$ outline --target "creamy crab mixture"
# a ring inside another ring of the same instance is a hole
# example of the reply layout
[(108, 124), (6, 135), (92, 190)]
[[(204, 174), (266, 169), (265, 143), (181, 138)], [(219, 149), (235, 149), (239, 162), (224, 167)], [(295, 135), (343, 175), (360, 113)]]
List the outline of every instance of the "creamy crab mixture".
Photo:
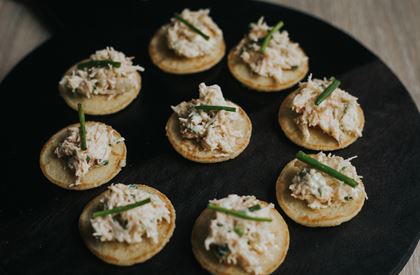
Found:
[(237, 48), (237, 53), (242, 61), (246, 63), (253, 72), (261, 76), (272, 78), (278, 82), (282, 82), (284, 79), (284, 71), (296, 70), (299, 67), (304, 65), (308, 58), (300, 49), (298, 44), (290, 41), (289, 36), (287, 31), (275, 32), (272, 37), (268, 45), (263, 53), (261, 51), (261, 47), (264, 39), (268, 34), (272, 28), (266, 24), (262, 16), (257, 23), (251, 23), (248, 35), (242, 39)]
[(182, 17), (209, 37), (207, 40), (202, 36), (193, 30), (185, 24), (174, 17), (169, 24), (165, 26), (167, 42), (167, 46), (174, 51), (177, 55), (188, 58), (194, 58), (203, 56), (212, 53), (213, 51), (217, 51), (218, 43), (223, 38), (223, 34), (219, 27), (217, 26), (209, 15), (210, 9), (201, 9), (197, 11), (192, 11), (188, 9), (184, 9), (180, 15)]
[[(206, 86), (204, 82), (199, 84), (199, 98), (186, 102), (182, 102), (176, 106), (170, 106), (176, 114), (177, 112), (180, 128), (180, 132), (183, 138), (194, 140), (204, 149), (210, 151), (218, 150), (221, 156), (233, 152), (237, 139), (242, 137), (242, 132), (233, 125), (240, 115), (238, 108), (232, 103), (224, 99), (220, 86), (216, 85)], [(236, 112), (232, 112), (223, 110), (203, 110), (194, 108), (199, 105), (206, 105), (227, 106), (236, 108)]]
[(135, 88), (137, 89), (139, 84), (137, 76), (134, 72), (138, 71), (143, 72), (144, 68), (133, 64), (132, 59), (135, 57), (126, 57), (124, 53), (115, 50), (111, 47), (104, 48), (106, 49), (96, 51), (96, 53), (91, 55), (89, 61), (93, 61), (108, 60), (121, 63), (119, 67), (108, 65), (108, 67), (94, 67), (79, 69), (76, 67), (68, 74), (67, 74), (61, 79), (60, 84), (71, 90), (74, 93), (89, 98), (96, 95), (104, 95), (111, 99), (115, 96), (129, 91)]
[(313, 168), (307, 167), (303, 168), (295, 175), (289, 188), (292, 191), (291, 196), (295, 198), (306, 202), (308, 207), (312, 209), (321, 209), (331, 207), (335, 207), (356, 199), (360, 196), (367, 196), (361, 182), (362, 177), (358, 175), (355, 167), (351, 164), (351, 160), (355, 158), (344, 159), (339, 156), (335, 156), (331, 154), (327, 155), (320, 151), (314, 158), (324, 164), (355, 180), (359, 184), (354, 188), (333, 177)]
[(104, 207), (103, 210), (106, 210), (131, 204), (150, 198), (151, 202), (132, 209), (114, 214), (92, 218), (90, 221), (94, 231), (93, 236), (98, 238), (101, 242), (109, 241), (113, 241), (129, 243), (138, 243), (146, 238), (157, 244), (159, 236), (158, 227), (163, 221), (170, 222), (170, 213), (165, 203), (159, 196), (140, 189), (135, 185), (127, 185), (119, 183), (108, 187), (108, 191), (105, 196), (101, 201)]
[[(86, 150), (81, 150), (80, 127), (69, 127), (67, 130), (66, 137), (58, 145), (55, 150), (57, 157), (65, 160), (68, 166), (74, 173), (76, 177), (76, 182), (70, 186), (79, 185), (84, 175), (87, 174), (90, 169), (95, 166), (103, 166), (108, 165), (109, 160), (113, 146), (118, 143), (124, 141), (124, 138), (117, 136), (114, 130), (101, 123), (86, 124)], [(122, 161), (121, 165), (125, 165)]]
[[(269, 252), (278, 245), (275, 240), (275, 236), (270, 229), (270, 222), (260, 222), (251, 220), (247, 220), (219, 212), (215, 212), (215, 218), (211, 220), (209, 234), (205, 241), (205, 249), (213, 251), (221, 262), (240, 266), (249, 273), (261, 274), (262, 268), (260, 261), (261, 257), (275, 257)], [(209, 201), (212, 203), (225, 208), (239, 211), (243, 211), (249, 216), (271, 218), (271, 209), (274, 208), (273, 204), (263, 205), (253, 196), (246, 196), (231, 195), (222, 199)]]
[(359, 105), (356, 98), (338, 87), (319, 105), (315, 104), (317, 97), (331, 84), (332, 80), (322, 79), (312, 79), (311, 74), (306, 82), (299, 84), (299, 91), (294, 98), (292, 102), (292, 110), (299, 115), (295, 120), (301, 131), (305, 140), (309, 140), (310, 136), (309, 127), (318, 127), (324, 132), (335, 139), (340, 144), (347, 135), (360, 137), (362, 134), (360, 127), (360, 119), (358, 111)]

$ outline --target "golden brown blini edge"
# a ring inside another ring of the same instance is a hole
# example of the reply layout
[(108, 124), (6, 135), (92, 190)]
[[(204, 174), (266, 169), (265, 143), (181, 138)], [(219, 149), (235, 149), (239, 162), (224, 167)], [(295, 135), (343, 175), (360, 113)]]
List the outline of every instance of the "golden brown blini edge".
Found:
[[(80, 184), (70, 187), (76, 180), (74, 173), (67, 165), (63, 159), (59, 159), (54, 153), (55, 149), (58, 145), (66, 136), (67, 129), (71, 127), (79, 127), (79, 122), (68, 126), (62, 129), (55, 134), (46, 142), (41, 151), (39, 160), (41, 171), (48, 180), (54, 184), (62, 188), (72, 190), (85, 190), (97, 187), (108, 182), (118, 174), (122, 168), (121, 165), (126, 163), (125, 162), (127, 152), (125, 144), (123, 141), (113, 146), (108, 164), (104, 166), (94, 167), (83, 177)], [(86, 126), (94, 123), (104, 124), (99, 122), (87, 121)], [(122, 137), (118, 132), (114, 130), (117, 136)], [(106, 125), (107, 128), (112, 130), (111, 126)]]
[(142, 184), (136, 184), (138, 188), (150, 193), (154, 194), (160, 197), (165, 204), (170, 213), (170, 223), (164, 222), (158, 226), (159, 242), (155, 243), (150, 239), (145, 238), (139, 243), (132, 244), (116, 242), (102, 242), (92, 236), (93, 230), (90, 221), (93, 212), (99, 210), (100, 200), (108, 190), (98, 196), (88, 203), (81, 214), (79, 220), (79, 230), (82, 238), (87, 248), (98, 258), (107, 263), (120, 266), (128, 266), (144, 262), (151, 258), (162, 250), (169, 241), (172, 236), (175, 229), (175, 222), (176, 216), (174, 207), (168, 198), (162, 193), (156, 189)]
[[(214, 211), (208, 209), (204, 209), (194, 224), (191, 238), (193, 254), (202, 267), (213, 274), (228, 275), (245, 275), (250, 273), (247, 272), (239, 266), (220, 263), (216, 256), (211, 251), (207, 251), (204, 246), (204, 241), (208, 235), (209, 223), (214, 216)], [(263, 269), (263, 274), (269, 274), (275, 271), (283, 262), (286, 256), (289, 246), (290, 239), (288, 227), (286, 223), (278, 211), (274, 208), (271, 210), (273, 219), (271, 228), (279, 240), (279, 245), (277, 249), (273, 248), (272, 253), (277, 256), (270, 260), (271, 259), (268, 257), (261, 256), (261, 260)], [(267, 205), (267, 202), (260, 201), (263, 205)]]

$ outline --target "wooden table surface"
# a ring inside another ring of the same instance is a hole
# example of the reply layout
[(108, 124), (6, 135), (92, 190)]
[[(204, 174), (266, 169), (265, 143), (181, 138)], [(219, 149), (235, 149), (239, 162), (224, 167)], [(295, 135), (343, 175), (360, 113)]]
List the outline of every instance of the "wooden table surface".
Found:
[[(420, 86), (417, 82), (420, 78), (420, 0), (327, 0), (268, 0), (268, 2), (277, 3), (311, 14), (324, 20), (350, 34), (382, 59), (400, 79), (406, 87), (420, 109)], [(26, 6), (9, 0), (0, 0), (0, 82), (16, 63), (37, 46), (48, 39), (52, 34)], [(414, 253), (400, 275), (420, 275), (420, 245), (418, 245)]]

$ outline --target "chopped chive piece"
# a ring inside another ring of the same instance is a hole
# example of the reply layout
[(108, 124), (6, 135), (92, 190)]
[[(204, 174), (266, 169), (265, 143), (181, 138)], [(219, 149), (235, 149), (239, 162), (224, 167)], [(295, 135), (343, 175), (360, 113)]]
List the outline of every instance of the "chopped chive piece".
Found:
[(260, 49), (261, 53), (264, 53), (265, 50), (271, 40), (274, 33), (280, 30), (281, 26), (282, 28), (284, 24), (282, 21), (279, 21), (270, 31), (264, 39), (264, 40)]
[(308, 173), (303, 169), (304, 170), (301, 170), (298, 174), (299, 177), (302, 178)]
[(87, 163), (88, 162), (90, 161), (90, 157), (88, 155), (86, 158)]
[(343, 198), (347, 201), (351, 200), (354, 198), (351, 196), (346, 196)]
[(102, 160), (101, 163), (101, 165), (106, 166), (104, 165), (108, 165), (109, 161), (107, 160)]
[(234, 232), (240, 237), (241, 237), (245, 234), (244, 233), (243, 229), (238, 227), (234, 227)]
[(213, 244), (212, 246), (216, 255), (219, 257), (222, 257), (230, 253), (230, 250), (227, 244), (223, 245), (217, 245)]
[(255, 217), (247, 215), (244, 211), (240, 211), (229, 209), (222, 207), (219, 206), (215, 204), (209, 203), (207, 208), (211, 209), (212, 210), (230, 215), (240, 218), (249, 220), (265, 222), (271, 222), (272, 220), (271, 218), (263, 217)]
[(113, 67), (118, 68), (121, 66), (121, 62), (118, 62), (110, 60), (91, 60), (84, 62), (77, 65), (77, 69), (82, 70), (88, 68), (96, 67), (98, 68), (109, 67), (109, 66)]
[(341, 83), (341, 82), (333, 77), (332, 76), (330, 80), (332, 81), (330, 85), (318, 96), (315, 103), (318, 105), (328, 97)]
[(261, 209), (261, 206), (258, 204), (256, 204), (252, 206), (247, 209), (251, 212), (257, 211)]
[(299, 68), (299, 66), (297, 65), (293, 65), (292, 67), (291, 65), (291, 70), (295, 70)]
[(86, 150), (87, 149), (86, 136), (85, 117), (82, 104), (80, 103), (78, 103), (78, 108), (80, 127), (80, 132), (81, 148), (82, 150)]
[(116, 207), (115, 208), (101, 211), (94, 212), (92, 216), (92, 218), (96, 218), (102, 216), (106, 216), (112, 214), (114, 214), (127, 211), (133, 209), (151, 202), (150, 198), (149, 198), (130, 204), (124, 206)]
[(181, 15), (177, 13), (175, 13), (174, 16), (175, 18), (184, 24), (192, 30), (203, 37), (204, 39), (209, 40), (210, 37), (204, 33), (196, 27), (193, 24), (181, 17)]
[(316, 169), (329, 175), (339, 180), (352, 187), (356, 187), (358, 183), (353, 179), (345, 175), (326, 165), (313, 158), (312, 158), (303, 152), (299, 151), (296, 156), (296, 158), (305, 163), (308, 164)]
[(236, 108), (234, 107), (225, 106), (209, 105), (198, 105), (193, 108), (204, 110), (223, 110), (231, 112), (236, 112)]

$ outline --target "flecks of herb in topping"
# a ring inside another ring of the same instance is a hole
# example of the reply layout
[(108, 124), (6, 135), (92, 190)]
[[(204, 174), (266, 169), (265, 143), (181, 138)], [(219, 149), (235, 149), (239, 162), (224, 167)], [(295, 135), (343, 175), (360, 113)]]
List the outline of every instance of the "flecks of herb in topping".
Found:
[(242, 237), (244, 234), (244, 232), (242, 228), (236, 227), (235, 226), (234, 231), (239, 237)]
[(99, 163), (104, 166), (107, 165), (108, 165), (109, 161), (107, 160), (103, 160)]
[(118, 214), (113, 216), (112, 215), (112, 219), (118, 223), (119, 224), (125, 229), (127, 229), (128, 221), (123, 219), (121, 215), (122, 214)]
[(346, 103), (343, 111), (343, 117), (345, 113), (346, 115), (347, 110), (348, 112), (349, 104)]
[[(341, 121), (344, 117), (348, 110), (349, 106), (349, 105), (347, 102), (344, 106), (344, 107), (340, 120)], [(341, 128), (341, 123), (340, 126)]]
[(133, 184), (129, 184), (128, 187), (133, 189), (137, 189), (137, 185)]
[(253, 41), (255, 42), (251, 42), (246, 44), (240, 49), (239, 55), (240, 57), (243, 53), (244, 52), (252, 48), (253, 47), (253, 43), (258, 43), (258, 41)]
[(215, 224), (219, 227), (223, 227), (223, 224), (219, 223)]
[(213, 250), (218, 257), (223, 257), (230, 253), (230, 250), (227, 244), (223, 244), (225, 245), (212, 245)]
[(348, 166), (343, 166), (341, 169), (341, 171), (344, 171), (347, 167)]
[(291, 65), (291, 70), (295, 70), (299, 68), (299, 66), (297, 65), (293, 65), (292, 67)]
[(112, 144), (108, 144), (110, 148), (112, 145)]
[(353, 197), (351, 196), (346, 196), (343, 198), (347, 201), (353, 200)]
[(90, 161), (90, 157), (88, 155), (86, 158), (87, 163), (88, 162)]
[(264, 40), (265, 40), (265, 36), (260, 38), (255, 42), (255, 43), (261, 46)]
[(302, 178), (307, 174), (306, 170), (302, 169), (304, 170), (301, 170), (298, 174), (299, 177)]
[(97, 87), (94, 83), (93, 87), (93, 91), (94, 91), (98, 88)]
[(251, 212), (257, 211), (261, 209), (261, 206), (258, 204), (256, 204), (252, 206), (247, 209)]
[(322, 195), (322, 189), (320, 188), (318, 188), (318, 192), (320, 195), (321, 197)]

